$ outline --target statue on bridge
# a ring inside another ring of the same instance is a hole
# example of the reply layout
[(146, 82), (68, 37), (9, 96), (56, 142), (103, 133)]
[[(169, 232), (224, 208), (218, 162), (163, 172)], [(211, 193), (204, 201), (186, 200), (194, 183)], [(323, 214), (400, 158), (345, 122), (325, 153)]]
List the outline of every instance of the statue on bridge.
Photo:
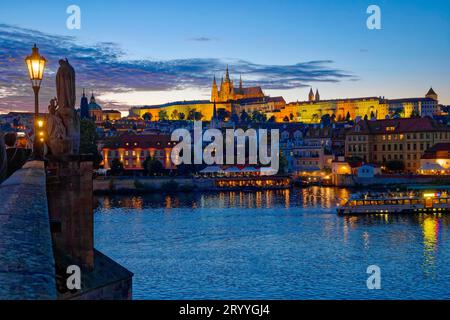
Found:
[[(60, 66), (57, 72), (56, 79), (57, 103), (57, 108), (54, 100), (50, 101), (49, 111), (50, 113), (48, 121), (48, 147), (53, 155), (79, 154), (80, 142), (80, 119), (78, 114), (75, 109), (76, 97), (75, 74), (75, 70), (70, 64), (67, 59), (59, 61)], [(64, 137), (61, 136), (64, 130)]]

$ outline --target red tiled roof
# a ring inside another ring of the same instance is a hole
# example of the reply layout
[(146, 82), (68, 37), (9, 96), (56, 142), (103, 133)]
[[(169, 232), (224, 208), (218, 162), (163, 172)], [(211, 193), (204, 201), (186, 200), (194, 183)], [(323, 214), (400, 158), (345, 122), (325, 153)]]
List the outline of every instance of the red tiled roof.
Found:
[[(393, 134), (398, 133), (423, 132), (450, 131), (449, 127), (438, 123), (430, 118), (427, 117), (423, 118), (392, 119), (373, 121), (363, 120), (354, 125), (347, 134), (384, 134), (389, 133)], [(391, 130), (386, 130), (389, 128), (394, 128)]]
[(105, 147), (117, 149), (119, 148), (128, 149), (143, 148), (141, 149), (154, 148), (160, 149), (167, 148), (171, 148), (176, 145), (176, 142), (171, 142), (171, 136), (169, 135), (156, 134), (136, 135), (125, 134), (118, 139), (110, 139), (105, 142)]

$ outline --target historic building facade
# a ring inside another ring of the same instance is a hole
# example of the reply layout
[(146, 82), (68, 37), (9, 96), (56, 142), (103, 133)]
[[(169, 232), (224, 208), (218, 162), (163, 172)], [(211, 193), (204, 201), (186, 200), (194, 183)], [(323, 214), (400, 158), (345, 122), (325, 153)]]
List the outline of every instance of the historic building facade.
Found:
[(156, 159), (161, 162), (165, 170), (176, 169), (171, 160), (171, 150), (177, 144), (171, 141), (171, 135), (153, 134), (146, 134), (138, 135), (130, 134), (128, 135), (124, 135), (116, 139), (112, 139), (106, 140), (102, 148), (103, 163), (102, 164), (105, 169), (110, 169), (113, 161), (118, 160), (122, 163), (125, 171), (139, 171), (143, 170), (143, 163), (148, 156)]
[(365, 162), (379, 164), (384, 164), (391, 161), (400, 161), (404, 163), (406, 172), (416, 172), (420, 167), (420, 161), (424, 153), (435, 144), (443, 142), (450, 142), (450, 127), (440, 124), (427, 117), (424, 118), (396, 119), (392, 119), (376, 121), (363, 120), (359, 122), (346, 134), (345, 151), (346, 158), (360, 158)]

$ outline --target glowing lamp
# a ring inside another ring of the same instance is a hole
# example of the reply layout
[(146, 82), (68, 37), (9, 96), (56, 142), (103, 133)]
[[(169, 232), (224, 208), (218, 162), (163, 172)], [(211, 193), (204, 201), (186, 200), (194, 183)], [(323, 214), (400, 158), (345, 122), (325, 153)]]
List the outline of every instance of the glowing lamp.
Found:
[(33, 86), (41, 87), (40, 86), (41, 82), (43, 78), (45, 66), (46, 64), (46, 59), (42, 56), (39, 54), (39, 50), (36, 46), (36, 43), (32, 49), (32, 53), (30, 56), (26, 57), (25, 61), (28, 69), (29, 77), (32, 82)]

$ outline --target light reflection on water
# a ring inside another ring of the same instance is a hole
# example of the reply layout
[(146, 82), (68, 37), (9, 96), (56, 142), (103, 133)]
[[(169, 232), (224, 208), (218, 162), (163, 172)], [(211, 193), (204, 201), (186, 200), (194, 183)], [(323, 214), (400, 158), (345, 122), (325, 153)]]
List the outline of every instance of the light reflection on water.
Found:
[[(100, 197), (96, 198), (95, 233), (96, 247), (104, 252), (135, 273), (134, 299), (401, 299), (450, 299), (449, 234), (449, 217), (438, 215), (393, 216), (388, 214), (360, 217), (338, 217), (335, 213), (336, 205), (351, 194), (345, 189), (313, 187), (306, 189), (248, 192), (228, 192), (195, 194)], [(382, 269), (382, 290), (372, 291), (366, 289), (366, 268), (374, 263)]]

